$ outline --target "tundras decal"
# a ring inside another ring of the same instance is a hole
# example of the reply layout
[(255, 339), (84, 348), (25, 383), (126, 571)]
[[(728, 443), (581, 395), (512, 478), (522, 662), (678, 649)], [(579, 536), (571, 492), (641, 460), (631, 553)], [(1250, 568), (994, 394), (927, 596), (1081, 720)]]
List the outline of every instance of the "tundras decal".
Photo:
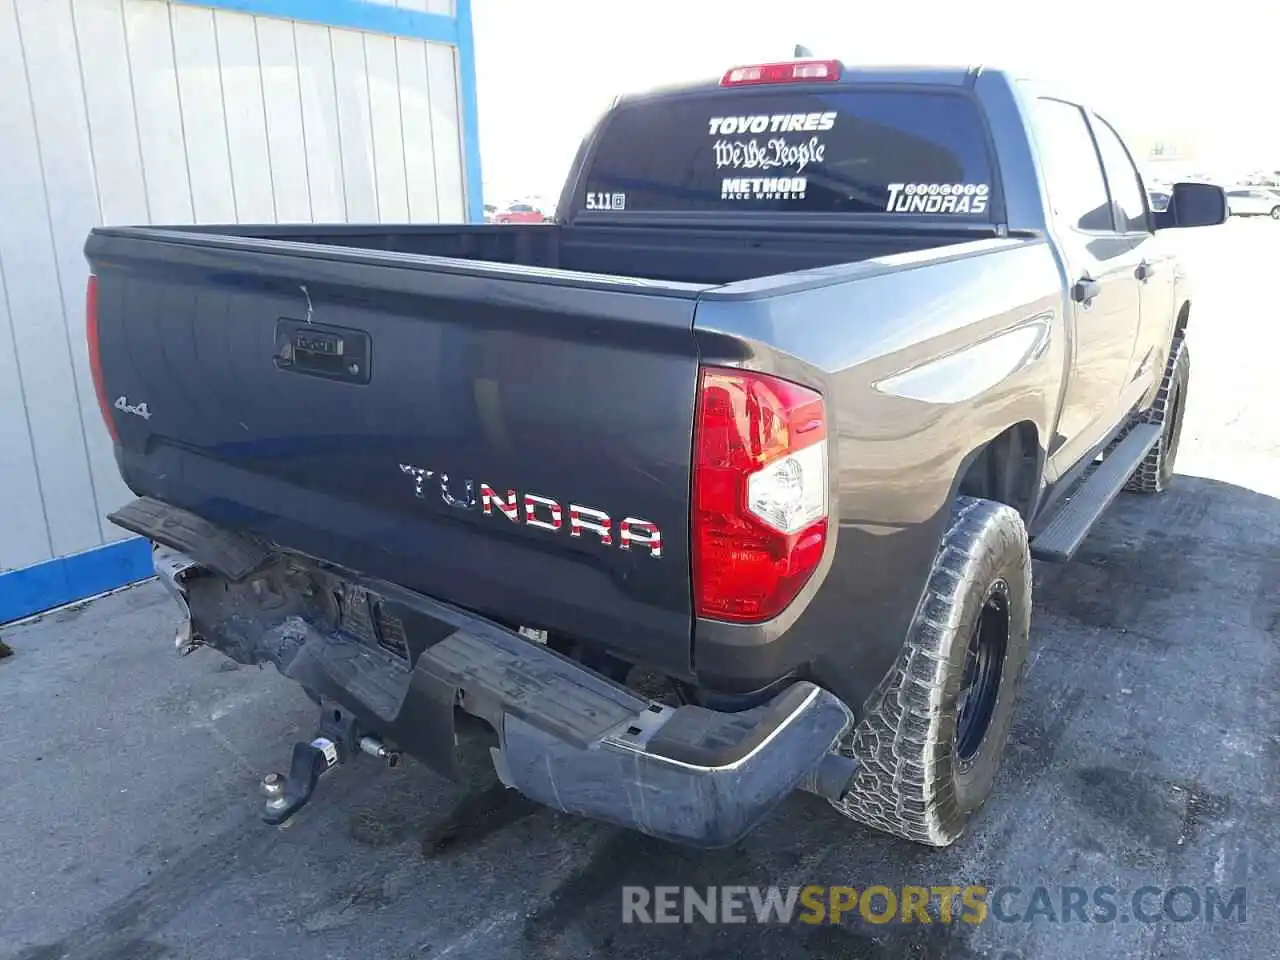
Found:
[(978, 214), (986, 212), (990, 187), (985, 184), (959, 183), (889, 183), (889, 197), (885, 208), (886, 212), (905, 213)]

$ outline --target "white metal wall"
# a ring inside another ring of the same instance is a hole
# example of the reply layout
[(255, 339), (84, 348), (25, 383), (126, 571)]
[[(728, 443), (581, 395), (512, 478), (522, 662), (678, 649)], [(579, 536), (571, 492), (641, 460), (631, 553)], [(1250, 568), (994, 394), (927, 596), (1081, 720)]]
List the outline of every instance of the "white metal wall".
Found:
[[(83, 331), (84, 239), (94, 224), (225, 222), (464, 221), (464, 175), (455, 47), (154, 0), (0, 0), (0, 572), (92, 548), (122, 536), (102, 516), (126, 500), (94, 398)], [(453, 14), (451, 0), (378, 0), (414, 11)]]

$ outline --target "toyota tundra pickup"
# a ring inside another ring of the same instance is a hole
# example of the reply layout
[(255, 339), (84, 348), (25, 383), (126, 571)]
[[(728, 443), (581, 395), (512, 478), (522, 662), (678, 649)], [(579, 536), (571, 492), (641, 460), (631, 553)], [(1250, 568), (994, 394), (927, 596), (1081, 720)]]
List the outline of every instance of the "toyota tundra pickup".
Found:
[(361, 755), (410, 756), (451, 777), (482, 773), (551, 807), (699, 846), (733, 843), (798, 788), (822, 795), (842, 815), (924, 844), (950, 845), (993, 787), (1028, 652), (1033, 558), (1066, 562), (1121, 488), (1154, 495), (1170, 483), (1188, 388), (1192, 293), (1174, 252), (1178, 229), (1224, 222), (1224, 192), (1206, 184), (1176, 184), (1166, 211), (1153, 213), (1131, 155), (1110, 124), (1087, 107), (995, 69), (849, 69), (838, 61), (808, 60), (733, 68), (717, 81), (619, 98), (581, 144), (552, 224), (414, 225), (102, 227), (89, 235), (88, 339), (97, 394), (132, 501), (111, 518), (154, 543), (155, 570), (185, 611), (178, 648), (211, 647), (243, 664), (273, 664), (319, 704), (315, 740), (295, 744), (288, 772), (263, 777), (267, 822), (294, 816), (331, 767)]

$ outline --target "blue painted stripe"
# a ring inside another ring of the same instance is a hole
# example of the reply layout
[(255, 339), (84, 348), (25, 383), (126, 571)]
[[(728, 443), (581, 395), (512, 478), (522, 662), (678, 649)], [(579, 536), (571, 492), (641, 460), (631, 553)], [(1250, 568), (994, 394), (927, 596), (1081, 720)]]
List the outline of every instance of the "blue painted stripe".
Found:
[(285, 19), (453, 44), (458, 44), (459, 27), (455, 19), (444, 15), (407, 10), (364, 0), (173, 0), (188, 5), (229, 10), (254, 15)]
[(0, 574), (0, 625), (151, 577), (154, 573), (150, 542), (141, 538), (131, 538), (91, 550)]
[(480, 149), (475, 55), (471, 5), (471, 0), (455, 0), (457, 17), (457, 37), (459, 88), (468, 219), (476, 223), (483, 222), (483, 186)]

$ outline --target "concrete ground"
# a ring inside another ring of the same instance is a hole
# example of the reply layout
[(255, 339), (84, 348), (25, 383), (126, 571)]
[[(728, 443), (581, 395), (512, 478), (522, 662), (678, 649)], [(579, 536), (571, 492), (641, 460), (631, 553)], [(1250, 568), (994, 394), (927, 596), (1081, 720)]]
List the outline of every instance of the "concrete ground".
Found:
[[(272, 672), (238, 668), (207, 650), (180, 661), (170, 650), (177, 612), (157, 585), (149, 584), (3, 632), (17, 654), (0, 663), (0, 960), (158, 960), (162, 958), (457, 958), (647, 957), (996, 958), (1275, 957), (1280, 835), (1280, 418), (1280, 312), (1277, 307), (1280, 223), (1238, 221), (1188, 239), (1200, 283), (1190, 335), (1195, 370), (1177, 486), (1161, 499), (1123, 495), (1071, 566), (1038, 570), (1032, 660), (1009, 751), (992, 798), (961, 842), (942, 852), (915, 847), (836, 818), (821, 801), (799, 795), (738, 848), (698, 853), (533, 807), (515, 796), (467, 796), (413, 764), (391, 771), (369, 763), (334, 773), (312, 806), (284, 829), (269, 829), (258, 820), (257, 779), (284, 764), (292, 740), (311, 734), (312, 704)], [(1120, 908), (1113, 923), (1033, 922), (872, 926), (855, 917), (838, 926), (634, 926), (621, 923), (622, 885), (808, 884), (1016, 884), (1003, 912), (1021, 914), (1038, 885), (1058, 904), (1060, 887), (1114, 886)], [(1246, 887), (1245, 922), (1140, 922), (1129, 915), (1129, 894), (1143, 886)]]

